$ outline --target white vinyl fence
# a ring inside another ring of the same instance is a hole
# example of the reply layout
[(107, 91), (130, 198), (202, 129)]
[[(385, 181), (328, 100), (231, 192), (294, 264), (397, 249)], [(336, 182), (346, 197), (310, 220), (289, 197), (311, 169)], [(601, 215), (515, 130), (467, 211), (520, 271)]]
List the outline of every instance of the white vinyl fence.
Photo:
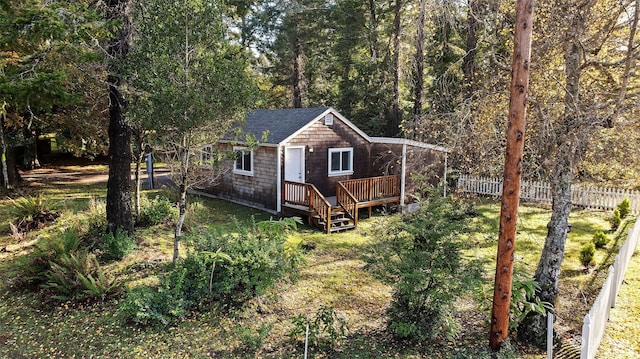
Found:
[(634, 226), (620, 250), (613, 265), (609, 267), (609, 274), (598, 296), (588, 314), (585, 315), (582, 331), (581, 346), (581, 359), (590, 359), (594, 358), (603, 336), (606, 324), (609, 318), (610, 308), (614, 308), (616, 299), (629, 263), (637, 247), (640, 236), (640, 218), (637, 218)]
[[(572, 188), (572, 205), (589, 209), (597, 209), (602, 210), (615, 209), (620, 202), (626, 197), (630, 200), (632, 213), (640, 213), (640, 192), (636, 191), (611, 188), (584, 186), (574, 185)], [(458, 178), (457, 185), (458, 191), (483, 195), (499, 197), (502, 195), (502, 178), (479, 177), (466, 175), (463, 175)], [(531, 181), (521, 181), (521, 200), (525, 201), (545, 203), (551, 204), (552, 201), (550, 183)]]

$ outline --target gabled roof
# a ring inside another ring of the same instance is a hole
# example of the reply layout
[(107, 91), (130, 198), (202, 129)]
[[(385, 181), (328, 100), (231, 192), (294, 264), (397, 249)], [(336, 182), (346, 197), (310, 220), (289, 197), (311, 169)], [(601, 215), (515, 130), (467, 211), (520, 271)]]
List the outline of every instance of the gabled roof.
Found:
[[(264, 132), (268, 132), (267, 141), (260, 144), (265, 145), (281, 145), (301, 132), (315, 121), (324, 117), (326, 114), (331, 113), (363, 138), (370, 143), (380, 143), (409, 145), (438, 151), (447, 153), (451, 151), (444, 147), (424, 143), (400, 138), (372, 137), (369, 136), (334, 109), (330, 107), (318, 107), (316, 108), (300, 108), (265, 110), (252, 110), (247, 113), (245, 122), (242, 126), (243, 132), (251, 135), (260, 141)], [(229, 138), (223, 142), (232, 142)]]
[(327, 107), (321, 107), (319, 108), (301, 108), (287, 109), (265, 110), (252, 110), (247, 114), (245, 123), (242, 127), (245, 132), (254, 136), (255, 138), (260, 139), (265, 131), (269, 132), (266, 143), (271, 144), (280, 144), (329, 110), (331, 109)]

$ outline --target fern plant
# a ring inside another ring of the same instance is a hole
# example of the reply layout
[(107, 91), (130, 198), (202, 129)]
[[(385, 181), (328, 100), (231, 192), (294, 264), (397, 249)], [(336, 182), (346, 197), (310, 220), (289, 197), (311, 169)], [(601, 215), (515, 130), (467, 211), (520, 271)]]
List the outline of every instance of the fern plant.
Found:
[(44, 197), (42, 193), (37, 194), (39, 195), (18, 198), (17, 200), (11, 199), (12, 205), (11, 213), (13, 217), (20, 219), (28, 218), (33, 219), (45, 213), (51, 212), (54, 208), (52, 203)]

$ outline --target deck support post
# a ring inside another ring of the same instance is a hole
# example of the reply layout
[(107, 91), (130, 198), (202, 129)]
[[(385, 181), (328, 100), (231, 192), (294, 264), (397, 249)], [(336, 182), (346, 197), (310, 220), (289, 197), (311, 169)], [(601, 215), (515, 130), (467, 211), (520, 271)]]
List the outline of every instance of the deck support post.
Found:
[(281, 159), (282, 153), (282, 146), (277, 146), (277, 169), (276, 173), (277, 179), (276, 177), (277, 185), (277, 198), (276, 211), (281, 214), (282, 211), (283, 197), (283, 193), (282, 170), (282, 163)]

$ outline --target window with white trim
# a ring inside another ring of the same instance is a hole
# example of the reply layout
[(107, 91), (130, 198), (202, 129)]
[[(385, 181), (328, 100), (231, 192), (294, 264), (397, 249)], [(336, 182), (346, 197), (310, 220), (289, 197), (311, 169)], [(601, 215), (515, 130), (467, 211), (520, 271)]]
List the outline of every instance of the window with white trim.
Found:
[(353, 174), (353, 148), (329, 148), (328, 165), (328, 172), (329, 176), (344, 175), (348, 175)]
[(244, 147), (233, 147), (236, 155), (236, 159), (234, 165), (234, 173), (239, 174), (253, 176), (253, 152), (251, 149)]

